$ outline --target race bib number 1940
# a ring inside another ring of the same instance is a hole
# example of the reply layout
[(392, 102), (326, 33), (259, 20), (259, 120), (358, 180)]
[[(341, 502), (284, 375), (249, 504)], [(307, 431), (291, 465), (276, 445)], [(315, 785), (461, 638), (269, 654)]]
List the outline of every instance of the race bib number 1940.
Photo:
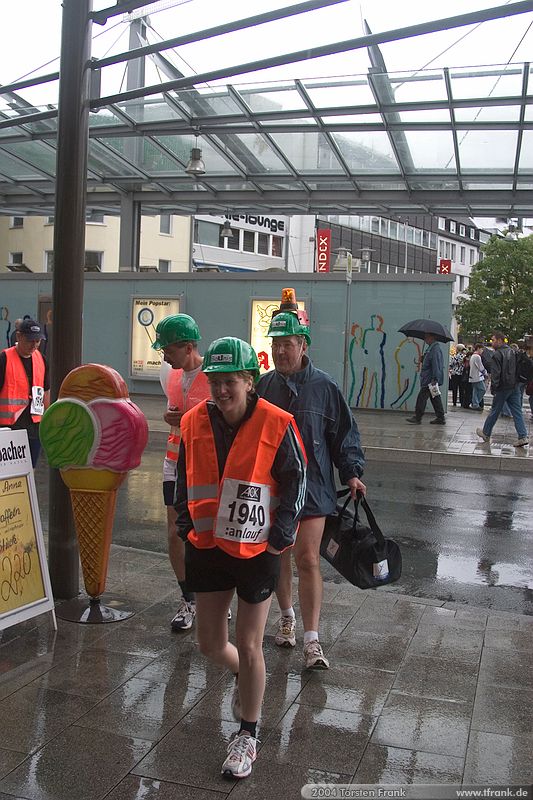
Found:
[(270, 530), (270, 489), (268, 485), (240, 481), (236, 479), (225, 478), (223, 485), (215, 529), (215, 537), (226, 539), (232, 541), (255, 543), (266, 541)]

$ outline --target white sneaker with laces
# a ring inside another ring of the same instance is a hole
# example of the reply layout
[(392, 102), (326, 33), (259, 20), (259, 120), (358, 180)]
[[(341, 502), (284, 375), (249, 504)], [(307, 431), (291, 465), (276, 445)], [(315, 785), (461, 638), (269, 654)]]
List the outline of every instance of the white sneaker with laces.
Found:
[(231, 702), (231, 709), (235, 720), (240, 723), (241, 722), (242, 714), (239, 690), (237, 681), (235, 681)]
[(529, 441), (527, 437), (520, 437), (522, 438), (518, 438), (514, 443), (513, 441), (513, 447), (524, 447), (528, 445)]
[(329, 669), (329, 661), (325, 656), (318, 640), (313, 640), (304, 645), (303, 651), (305, 664), (305, 669), (322, 670)]
[(178, 606), (177, 612), (171, 622), (171, 627), (173, 631), (185, 631), (191, 629), (196, 615), (196, 607), (194, 602), (189, 602), (182, 597)]
[(239, 732), (228, 745), (228, 755), (222, 766), (221, 771), (224, 776), (230, 778), (244, 778), (251, 774), (252, 765), (256, 758), (257, 739), (246, 732)]
[(295, 647), (296, 643), (295, 631), (296, 625), (296, 621), (294, 617), (288, 616), (281, 616), (278, 622), (278, 630), (275, 636), (275, 644), (281, 647)]

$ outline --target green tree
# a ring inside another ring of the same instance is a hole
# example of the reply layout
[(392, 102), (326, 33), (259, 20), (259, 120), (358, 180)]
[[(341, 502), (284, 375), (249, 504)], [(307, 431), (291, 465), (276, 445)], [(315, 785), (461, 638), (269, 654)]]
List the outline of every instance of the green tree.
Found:
[(515, 240), (492, 237), (483, 249), (484, 259), (473, 267), (467, 292), (468, 297), (460, 299), (456, 312), (463, 338), (488, 338), (493, 330), (500, 329), (509, 335), (510, 341), (516, 341), (528, 333), (533, 333), (533, 236)]

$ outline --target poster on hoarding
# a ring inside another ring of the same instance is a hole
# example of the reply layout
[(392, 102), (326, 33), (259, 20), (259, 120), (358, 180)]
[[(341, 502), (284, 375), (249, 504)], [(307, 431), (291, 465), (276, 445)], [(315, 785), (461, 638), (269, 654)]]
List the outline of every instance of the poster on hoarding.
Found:
[[(251, 318), (250, 341), (258, 356), (261, 374), (262, 374), (274, 368), (271, 352), (271, 340), (267, 335), (273, 311), (279, 310), (280, 303), (279, 298), (275, 299), (269, 299), (253, 300), (251, 306)], [(306, 303), (299, 300), (297, 304), (299, 309), (306, 309)]]
[(132, 298), (131, 351), (130, 377), (145, 379), (159, 380), (161, 357), (160, 353), (152, 348), (156, 335), (156, 328), (159, 322), (166, 317), (180, 312), (180, 300), (173, 298), (150, 298)]
[(48, 571), (29, 446), (26, 430), (12, 431), (8, 429), (0, 429), (0, 630), (46, 612), (52, 612), (54, 629), (56, 629), (53, 599)]
[(316, 272), (330, 273), (331, 243), (331, 229), (317, 229), (316, 234)]

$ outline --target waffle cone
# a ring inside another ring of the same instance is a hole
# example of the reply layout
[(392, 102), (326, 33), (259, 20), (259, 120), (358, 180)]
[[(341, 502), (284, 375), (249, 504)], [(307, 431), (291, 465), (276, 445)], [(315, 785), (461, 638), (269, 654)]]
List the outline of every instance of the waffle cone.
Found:
[(116, 502), (116, 490), (108, 491), (99, 491), (88, 489), (71, 489), (70, 492), (73, 512), (78, 541), (85, 587), (88, 594), (92, 597), (99, 597), (105, 589), (107, 570)]

